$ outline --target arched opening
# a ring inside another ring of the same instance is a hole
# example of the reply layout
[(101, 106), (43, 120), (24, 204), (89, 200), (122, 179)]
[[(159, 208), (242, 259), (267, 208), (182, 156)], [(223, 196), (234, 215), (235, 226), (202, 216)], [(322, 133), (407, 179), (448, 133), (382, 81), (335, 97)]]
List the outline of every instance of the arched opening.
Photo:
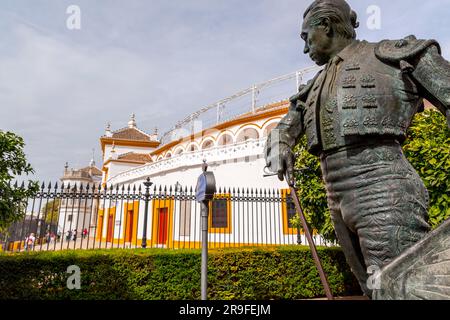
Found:
[(193, 144), (190, 144), (188, 148), (187, 147), (188, 152), (193, 152), (198, 151), (198, 149), (197, 145)]
[(229, 145), (233, 144), (233, 137), (229, 134), (225, 134), (221, 136), (220, 137), (218, 141), (218, 145), (220, 146)]
[(257, 130), (253, 128), (246, 128), (238, 135), (237, 140), (237, 142), (244, 142), (251, 139), (259, 139), (259, 134)]
[(277, 122), (274, 122), (270, 124), (264, 129), (264, 136), (268, 136), (269, 134), (278, 124)]
[(211, 140), (206, 140), (202, 145), (202, 150), (206, 150), (212, 148), (214, 146), (214, 142)]

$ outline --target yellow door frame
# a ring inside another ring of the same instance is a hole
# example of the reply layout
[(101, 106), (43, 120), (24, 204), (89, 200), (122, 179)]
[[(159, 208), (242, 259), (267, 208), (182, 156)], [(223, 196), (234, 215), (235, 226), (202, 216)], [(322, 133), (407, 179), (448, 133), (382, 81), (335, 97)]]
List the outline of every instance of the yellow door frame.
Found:
[(152, 215), (152, 236), (150, 242), (152, 245), (157, 243), (158, 239), (159, 217), (159, 209), (164, 208), (168, 209), (167, 241), (165, 245), (172, 248), (174, 239), (173, 238), (173, 227), (174, 201), (174, 197), (169, 197), (171, 198), (157, 199), (152, 200), (152, 206), (153, 210)]
[(123, 241), (126, 242), (126, 237), (127, 239), (128, 232), (127, 232), (129, 224), (128, 217), (128, 212), (131, 211), (133, 212), (133, 222), (131, 240), (131, 244), (136, 244), (137, 238), (138, 219), (139, 215), (139, 201), (135, 201), (130, 203), (126, 203), (124, 207), (124, 211), (125, 227), (123, 233)]
[(212, 201), (211, 201), (209, 206), (208, 231), (210, 233), (216, 233), (231, 234), (232, 232), (232, 221), (231, 198), (231, 194), (216, 194), (218, 195), (214, 195), (214, 200), (227, 200), (227, 227), (225, 228), (213, 228), (212, 225), (212, 213), (213, 208)]

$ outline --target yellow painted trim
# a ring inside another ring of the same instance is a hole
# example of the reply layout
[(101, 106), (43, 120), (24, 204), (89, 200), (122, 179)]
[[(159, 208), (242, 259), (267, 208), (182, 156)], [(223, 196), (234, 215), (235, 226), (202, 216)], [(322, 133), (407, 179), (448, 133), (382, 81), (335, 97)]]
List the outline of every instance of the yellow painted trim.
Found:
[(126, 160), (120, 159), (112, 160), (114, 159), (109, 159), (103, 164), (106, 165), (110, 163), (126, 163), (139, 164), (143, 164), (150, 163), (152, 162), (148, 162), (133, 160)]
[(262, 128), (262, 126), (257, 125), (259, 124), (251, 123), (247, 123), (242, 125), (236, 130), (236, 138), (243, 130), (244, 129), (254, 127), (253, 129), (257, 130), (259, 135), (259, 131), (258, 130), (261, 130)]
[(113, 143), (117, 146), (128, 146), (141, 147), (156, 148), (160, 146), (160, 142), (156, 141), (143, 141), (133, 140), (121, 139), (109, 137), (101, 137), (100, 139), (102, 151), (104, 155), (106, 145), (112, 145)]
[(103, 184), (106, 184), (107, 179), (108, 181), (109, 167), (104, 167), (104, 173), (105, 171), (104, 177)]
[[(281, 189), (282, 201), (282, 213), (283, 229), (283, 233), (286, 235), (293, 235), (297, 234), (297, 228), (289, 228), (288, 225), (287, 204), (287, 195), (290, 195), (291, 193), (290, 189)], [(319, 234), (317, 230), (313, 228), (312, 232), (312, 236), (318, 235)], [(300, 234), (303, 235), (305, 234), (303, 228), (300, 230)]]
[[(112, 207), (110, 208), (106, 208), (106, 212), (105, 213), (105, 209), (98, 209), (98, 216), (97, 225), (96, 236), (96, 240), (100, 241), (100, 239), (105, 240), (106, 242), (106, 237), (103, 237), (103, 230), (104, 232), (105, 222), (106, 224), (106, 236), (108, 232), (108, 222), (109, 216), (113, 215), (113, 230), (112, 239), (114, 239), (115, 223), (116, 207)], [(107, 217), (107, 219), (104, 218)]]
[(217, 136), (216, 143), (217, 146), (224, 146), (218, 144), (221, 138), (226, 135), (231, 136), (232, 140), (232, 143), (234, 143), (235, 139), (235, 134), (230, 130), (223, 130), (225, 131), (221, 131), (219, 135)]
[(159, 224), (158, 225), (159, 218), (158, 213), (158, 209), (163, 208), (168, 208), (168, 224), (167, 237), (167, 241), (165, 245), (172, 248), (173, 240), (173, 224), (174, 202), (175, 202), (173, 197), (170, 198), (158, 199), (152, 199), (152, 235), (151, 237), (154, 241), (149, 242), (151, 246), (157, 245)]
[[(185, 152), (185, 148), (184, 148), (181, 146), (177, 146), (176, 148), (172, 149), (173, 153), (175, 156), (181, 154)], [(180, 149), (181, 151), (181, 153), (177, 153)]]
[(112, 215), (112, 224), (113, 222), (112, 231), (111, 239), (113, 242), (115, 230), (115, 220), (116, 212), (116, 208), (115, 206), (113, 207), (108, 208), (107, 213), (106, 215), (108, 219), (106, 221), (106, 239), (108, 236), (108, 225), (109, 219)]
[(202, 141), (201, 144), (200, 143), (201, 149), (199, 150), (208, 150), (208, 149), (204, 149), (203, 146), (206, 142), (210, 141), (212, 142), (212, 146), (209, 149), (212, 148), (214, 148), (216, 146), (216, 142), (214, 138), (210, 136), (205, 137)]
[(103, 227), (104, 221), (104, 209), (100, 209), (99, 207), (98, 211), (97, 220), (96, 238), (99, 242), (102, 236)]
[(271, 106), (276, 107), (286, 105), (285, 107), (278, 109), (274, 110), (270, 110), (266, 112), (262, 112), (255, 114), (250, 114), (246, 116), (228, 121), (212, 127), (190, 135), (184, 138), (173, 141), (155, 150), (150, 153), (152, 155), (160, 155), (165, 151), (179, 144), (191, 141), (194, 142), (196, 138), (202, 138), (205, 132), (216, 130), (221, 131), (230, 127), (241, 124), (246, 123), (252, 122), (269, 117), (284, 115), (287, 113), (289, 106), (289, 101), (286, 100), (272, 105), (268, 105), (267, 107)]
[[(238, 243), (218, 242), (208, 242), (208, 249), (225, 248), (249, 247), (274, 247), (287, 246), (291, 246), (294, 244), (272, 244), (250, 243)], [(202, 244), (198, 241), (174, 241), (173, 244), (175, 249), (184, 249), (182, 248), (191, 249), (200, 249)]]
[(122, 243), (125, 241), (127, 233), (127, 228), (128, 220), (127, 222), (128, 215), (128, 211), (133, 211), (133, 222), (131, 239), (131, 243), (133, 243), (134, 239), (136, 239), (138, 225), (139, 209), (139, 201), (135, 201), (130, 203), (126, 203), (124, 207), (124, 221), (125, 227), (123, 231), (122, 242)]
[(218, 194), (214, 196), (214, 199), (226, 199), (227, 201), (227, 226), (229, 227), (223, 228), (213, 228), (212, 225), (212, 203), (211, 201), (209, 207), (208, 232), (210, 233), (214, 233), (231, 234), (232, 232), (232, 222), (231, 201), (231, 195), (229, 194)]
[[(261, 129), (265, 130), (267, 126), (272, 125), (270, 124), (274, 123), (278, 124), (281, 119), (283, 118), (279, 117), (276, 117), (269, 119), (264, 122), (261, 127)], [(276, 121), (277, 120), (279, 121)]]
[(297, 232), (297, 228), (289, 228), (288, 224), (288, 220), (287, 201), (287, 197), (291, 195), (291, 193), (290, 189), (283, 189), (281, 190), (282, 202), (282, 214), (283, 228), (283, 232), (285, 235), (289, 235), (296, 234)]

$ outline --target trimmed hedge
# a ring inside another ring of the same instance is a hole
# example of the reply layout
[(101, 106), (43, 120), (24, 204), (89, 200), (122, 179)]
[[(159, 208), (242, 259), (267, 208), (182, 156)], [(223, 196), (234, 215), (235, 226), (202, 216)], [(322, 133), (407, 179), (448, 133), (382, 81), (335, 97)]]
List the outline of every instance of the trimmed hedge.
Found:
[[(0, 299), (96, 299), (173, 300), (200, 300), (200, 274), (201, 250), (174, 250), (155, 249), (121, 250), (109, 250), (39, 252), (12, 254), (0, 254)], [(325, 295), (308, 247), (300, 246), (268, 248), (249, 248), (214, 250), (210, 251), (208, 278), (209, 285), (208, 292), (208, 299), (237, 300), (298, 299), (320, 297)], [(358, 284), (347, 266), (344, 256), (339, 248), (326, 248), (318, 247), (318, 252), (334, 295), (354, 295), (361, 294)], [(69, 290), (66, 285), (69, 275), (66, 271), (69, 265), (78, 265), (81, 271), (81, 290)]]

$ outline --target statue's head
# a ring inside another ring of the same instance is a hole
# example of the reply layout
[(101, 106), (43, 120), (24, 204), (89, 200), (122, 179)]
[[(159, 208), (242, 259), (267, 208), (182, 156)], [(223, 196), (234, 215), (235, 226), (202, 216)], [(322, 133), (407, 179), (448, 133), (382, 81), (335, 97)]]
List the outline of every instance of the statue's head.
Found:
[(304, 13), (301, 37), (305, 42), (304, 53), (310, 55), (311, 59), (319, 65), (324, 65), (342, 48), (343, 44), (347, 43), (351, 40), (356, 38), (356, 34), (355, 29), (360, 25), (357, 21), (357, 14), (353, 11), (345, 0), (315, 0)]

